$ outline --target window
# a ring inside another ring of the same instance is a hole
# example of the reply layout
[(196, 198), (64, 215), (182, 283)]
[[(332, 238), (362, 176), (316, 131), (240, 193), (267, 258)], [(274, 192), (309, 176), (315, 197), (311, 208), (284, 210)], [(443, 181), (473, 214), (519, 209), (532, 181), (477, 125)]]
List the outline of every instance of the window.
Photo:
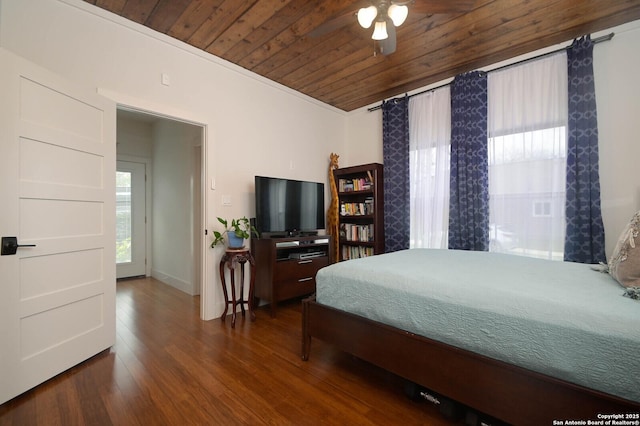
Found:
[(449, 178), (450, 156), (450, 94), (448, 86), (411, 98), (409, 102), (410, 164), (410, 248), (447, 248), (448, 244)]
[(566, 55), (562, 53), (492, 73), (488, 77), (489, 190), (490, 196), (490, 250), (550, 259), (563, 260), (565, 221), (564, 215), (567, 141), (567, 96)]
[[(562, 52), (533, 61), (488, 73), (488, 150), (490, 209), (490, 251), (502, 252), (543, 258), (563, 260), (565, 223), (564, 215), (567, 141), (567, 70), (566, 53)], [(411, 247), (447, 248), (450, 142), (450, 89), (446, 87), (411, 98), (409, 104), (411, 209)]]
[(127, 263), (132, 261), (131, 246), (132, 229), (131, 190), (131, 181), (132, 173), (118, 171), (116, 174), (116, 263)]
[(563, 127), (489, 138), (490, 224), (490, 251), (505, 252), (543, 258), (561, 260), (563, 256), (566, 153), (566, 131)]

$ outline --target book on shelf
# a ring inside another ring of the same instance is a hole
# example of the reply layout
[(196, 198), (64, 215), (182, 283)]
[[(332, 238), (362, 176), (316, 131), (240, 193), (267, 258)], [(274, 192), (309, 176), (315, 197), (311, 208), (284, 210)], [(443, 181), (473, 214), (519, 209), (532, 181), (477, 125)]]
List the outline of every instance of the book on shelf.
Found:
[(347, 192), (362, 191), (371, 190), (373, 186), (373, 181), (372, 177), (369, 173), (366, 178), (354, 178), (352, 179), (342, 178), (338, 180), (338, 192)]
[(340, 229), (340, 237), (347, 241), (356, 242), (374, 242), (374, 228), (373, 224), (369, 224), (363, 225), (356, 224), (342, 223)]
[(373, 197), (368, 197), (362, 202), (341, 202), (340, 207), (340, 214), (343, 216), (351, 216), (370, 215), (374, 215), (374, 204)]
[(374, 255), (374, 250), (372, 247), (354, 246), (346, 246), (346, 245), (342, 247), (342, 259), (345, 260), (360, 258), (366, 257)]

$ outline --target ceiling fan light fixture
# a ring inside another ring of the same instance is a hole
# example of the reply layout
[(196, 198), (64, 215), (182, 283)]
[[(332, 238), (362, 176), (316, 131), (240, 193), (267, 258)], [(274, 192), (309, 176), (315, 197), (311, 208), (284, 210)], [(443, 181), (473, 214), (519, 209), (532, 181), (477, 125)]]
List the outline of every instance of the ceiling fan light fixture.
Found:
[(387, 13), (389, 17), (393, 22), (394, 26), (398, 27), (404, 23), (408, 15), (408, 7), (405, 5), (399, 5), (393, 4), (389, 6)]
[(366, 8), (362, 8), (358, 10), (357, 17), (358, 21), (362, 28), (369, 28), (372, 24), (378, 13), (377, 8), (373, 5)]
[(376, 21), (374, 29), (374, 31), (371, 38), (374, 40), (383, 40), (388, 38), (387, 28), (386, 25), (386, 21)]

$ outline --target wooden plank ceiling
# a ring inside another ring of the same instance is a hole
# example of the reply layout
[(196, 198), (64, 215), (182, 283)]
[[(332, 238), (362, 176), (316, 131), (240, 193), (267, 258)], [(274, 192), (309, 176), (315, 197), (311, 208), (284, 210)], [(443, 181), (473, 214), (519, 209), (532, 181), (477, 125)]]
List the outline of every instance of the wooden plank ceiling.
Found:
[(389, 55), (375, 55), (371, 29), (363, 29), (357, 24), (355, 12), (359, 7), (368, 6), (371, 2), (360, 0), (84, 0), (90, 3), (189, 44), (344, 111), (349, 111), (512, 57), (635, 20), (640, 19), (640, 0), (415, 0), (409, 4), (409, 15), (405, 23), (397, 29), (397, 50)]

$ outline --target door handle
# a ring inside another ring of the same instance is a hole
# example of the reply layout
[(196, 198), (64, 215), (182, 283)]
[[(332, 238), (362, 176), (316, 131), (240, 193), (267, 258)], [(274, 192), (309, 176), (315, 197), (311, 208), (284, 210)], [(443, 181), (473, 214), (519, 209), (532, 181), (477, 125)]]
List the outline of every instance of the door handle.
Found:
[(23, 247), (33, 247), (37, 246), (34, 244), (22, 245), (18, 244), (17, 237), (2, 237), (1, 242), (1, 250), (0, 255), (15, 255), (18, 248)]

